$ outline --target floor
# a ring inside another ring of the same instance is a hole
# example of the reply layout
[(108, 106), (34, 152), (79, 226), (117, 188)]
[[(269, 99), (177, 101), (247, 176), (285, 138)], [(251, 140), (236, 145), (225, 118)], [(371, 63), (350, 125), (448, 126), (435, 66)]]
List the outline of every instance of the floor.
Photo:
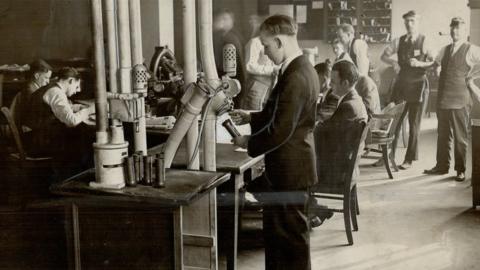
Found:
[[(422, 170), (435, 166), (436, 138), (436, 121), (434, 117), (425, 120), (420, 143), (420, 161), (416, 162), (411, 170), (396, 172), (394, 180), (389, 180), (384, 167), (374, 168), (369, 165), (375, 161), (371, 159), (362, 159), (361, 170), (362, 176), (358, 184), (359, 198), (361, 213), (359, 217), (359, 231), (354, 233), (354, 246), (347, 246), (342, 214), (335, 214), (333, 218), (327, 221), (320, 227), (314, 229), (311, 234), (311, 246), (312, 270), (391, 270), (418, 269), (445, 270), (480, 269), (480, 258), (478, 251), (478, 243), (480, 243), (480, 210), (472, 210), (470, 172), (467, 170), (467, 181), (459, 184), (453, 180), (454, 172), (446, 176), (424, 176)], [(264, 253), (261, 247), (250, 246), (239, 250), (238, 264), (240, 270), (255, 269), (264, 269)], [(401, 164), (405, 149), (400, 149), (396, 159)]]

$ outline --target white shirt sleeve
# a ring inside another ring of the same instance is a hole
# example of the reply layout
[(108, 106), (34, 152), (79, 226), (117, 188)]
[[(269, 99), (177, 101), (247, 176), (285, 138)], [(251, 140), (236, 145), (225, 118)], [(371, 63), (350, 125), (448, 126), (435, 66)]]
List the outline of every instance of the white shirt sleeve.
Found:
[(442, 61), (445, 54), (446, 47), (443, 47), (439, 52), (436, 57), (435, 60), (436, 64), (439, 66), (441, 66)]
[(427, 56), (427, 61), (432, 60), (434, 60), (436, 55), (436, 52), (433, 46), (432, 45), (431, 39), (427, 37), (426, 36), (423, 45), (423, 49), (422, 47), (423, 53), (425, 53)]
[(355, 52), (357, 59), (356, 59), (358, 70), (361, 75), (368, 75), (369, 69), (368, 47), (368, 45), (365, 41), (361, 40), (357, 40), (354, 44), (353, 51)]
[(263, 46), (258, 38), (253, 38), (246, 46), (246, 69), (248, 73), (255, 75), (270, 75), (273, 73), (275, 66), (271, 60), (267, 59), (262, 59), (264, 63), (260, 63), (260, 57), (268, 58), (264, 54), (264, 50)]
[(471, 46), (466, 55), (466, 59), (467, 65), (471, 67), (472, 68), (475, 66), (480, 64), (480, 47), (473, 44), (471, 44)]
[(399, 43), (399, 38), (394, 38), (387, 46), (384, 51), (384, 52), (387, 56), (391, 56), (398, 53)]
[(49, 105), (56, 118), (69, 127), (73, 127), (78, 125), (84, 120), (88, 118), (88, 110), (81, 110), (76, 113), (73, 112), (71, 105), (64, 91), (58, 87), (53, 87), (44, 94), (43, 98), (44, 102)]

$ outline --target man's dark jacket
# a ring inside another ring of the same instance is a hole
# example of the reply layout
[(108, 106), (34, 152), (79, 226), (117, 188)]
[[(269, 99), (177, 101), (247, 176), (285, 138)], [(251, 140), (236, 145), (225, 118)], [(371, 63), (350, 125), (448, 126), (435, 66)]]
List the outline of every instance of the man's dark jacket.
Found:
[(252, 113), (251, 118), (252, 135), (248, 144), (248, 152), (251, 157), (265, 154), (266, 176), (273, 189), (280, 190), (303, 190), (317, 182), (315, 149), (314, 145), (313, 130), (315, 125), (316, 103), (320, 87), (317, 74), (307, 58), (303, 56), (299, 56), (292, 61), (280, 77), (262, 112)]

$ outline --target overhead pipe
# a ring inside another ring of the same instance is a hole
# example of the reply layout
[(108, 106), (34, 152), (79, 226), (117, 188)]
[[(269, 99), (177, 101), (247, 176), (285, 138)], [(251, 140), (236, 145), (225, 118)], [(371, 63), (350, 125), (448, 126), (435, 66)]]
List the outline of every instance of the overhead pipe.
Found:
[[(196, 15), (195, 0), (183, 0), (183, 40), (184, 62), (184, 77), (185, 87), (188, 87), (192, 83), (196, 82), (197, 78), (197, 59), (196, 24)], [(185, 143), (186, 141), (187, 161), (186, 159), (187, 168), (190, 169), (198, 170), (200, 166), (199, 163), (199, 155), (196, 155), (192, 161), (192, 156), (194, 155), (196, 142), (198, 139), (198, 119), (194, 119), (187, 133)]]
[[(130, 0), (129, 6), (130, 16), (131, 43), (132, 53), (133, 74), (134, 86), (134, 91), (138, 93), (147, 93), (147, 73), (146, 68), (143, 64), (142, 44), (140, 0)], [(135, 124), (134, 131), (134, 147), (136, 152), (141, 152), (145, 155), (147, 155), (146, 125), (145, 112), (145, 97), (140, 97), (138, 104), (141, 109), (140, 116)]]

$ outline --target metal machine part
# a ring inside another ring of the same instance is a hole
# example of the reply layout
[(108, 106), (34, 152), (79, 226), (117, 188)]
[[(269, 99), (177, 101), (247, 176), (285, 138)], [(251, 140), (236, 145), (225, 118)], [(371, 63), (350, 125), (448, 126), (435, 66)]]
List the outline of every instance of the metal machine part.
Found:
[(235, 77), (237, 74), (236, 69), (237, 71), (237, 58), (236, 49), (234, 45), (230, 43), (224, 45), (223, 50), (223, 70), (227, 76), (231, 77)]
[(135, 93), (147, 93), (148, 79), (149, 81), (150, 75), (147, 70), (147, 68), (143, 65), (135, 65), (133, 68), (132, 72), (133, 82), (133, 89)]

